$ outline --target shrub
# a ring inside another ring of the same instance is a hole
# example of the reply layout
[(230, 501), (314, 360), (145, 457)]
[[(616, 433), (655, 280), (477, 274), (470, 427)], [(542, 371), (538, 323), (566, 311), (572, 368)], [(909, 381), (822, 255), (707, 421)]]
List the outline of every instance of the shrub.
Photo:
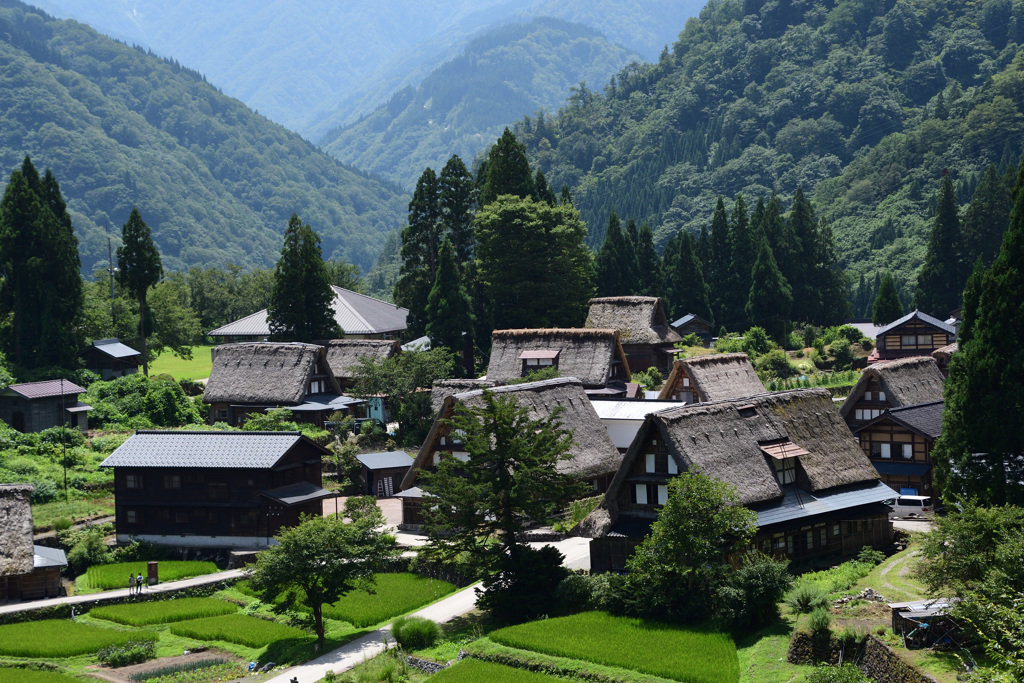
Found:
[(581, 574), (573, 573), (563, 579), (557, 588), (555, 593), (561, 613), (569, 613), (587, 610), (591, 608), (591, 586), (587, 576)]
[(682, 337), (680, 345), (686, 347), (693, 347), (704, 346), (704, 342), (698, 334), (694, 333), (690, 333)]
[(747, 330), (743, 338), (742, 348), (752, 359), (766, 353), (773, 348), (773, 344), (764, 328), (758, 326), (754, 326)]
[(79, 429), (68, 427), (56, 426), (42, 430), (39, 434), (41, 443), (49, 444), (57, 446), (64, 446), (71, 448), (85, 445), (86, 441), (85, 435)]
[(591, 603), (595, 609), (615, 614), (621, 614), (625, 611), (626, 595), (626, 582), (623, 576), (611, 573), (603, 573), (589, 576), (590, 597)]
[(500, 573), (486, 577), (483, 582), (484, 590), (477, 603), (479, 607), (489, 612), (496, 620), (507, 623), (516, 623), (548, 614), (556, 603), (555, 591), (560, 583), (570, 572), (561, 565), (564, 557), (554, 546), (546, 545), (539, 549), (528, 546), (522, 547), (516, 561), (506, 557), (502, 561), (502, 568)]
[(787, 378), (793, 374), (793, 368), (790, 364), (786, 353), (780, 349), (773, 349), (768, 352), (757, 359), (756, 365), (757, 370), (764, 372), (772, 377), (779, 378)]
[(721, 353), (729, 353), (744, 352), (743, 341), (740, 339), (734, 336), (721, 336), (714, 342), (714, 348)]
[(654, 390), (659, 388), (663, 385), (664, 379), (657, 368), (652, 367), (645, 370), (632, 373), (632, 380), (642, 386), (646, 390)]
[(69, 529), (72, 525), (71, 520), (66, 517), (61, 517), (54, 521), (53, 525), (54, 531), (61, 531)]
[(860, 342), (863, 338), (862, 332), (856, 328), (850, 325), (842, 325), (837, 330), (837, 338), (845, 339), (850, 344), (855, 344)]
[(738, 609), (734, 609), (734, 620), (741, 624), (759, 626), (770, 622), (778, 616), (778, 603), (793, 584), (793, 579), (788, 570), (788, 560), (779, 560), (759, 552), (751, 552), (744, 557), (743, 564), (732, 576), (732, 585), (742, 602)]
[(52, 502), (58, 499), (62, 492), (61, 488), (52, 480), (44, 479), (33, 482), (33, 489), (31, 501), (33, 505), (43, 504)]
[(821, 585), (813, 582), (801, 581), (790, 592), (786, 597), (786, 603), (794, 612), (801, 613), (809, 613), (828, 604), (828, 595)]
[(808, 675), (807, 679), (809, 683), (867, 683), (872, 680), (866, 676), (855, 666), (849, 663), (845, 663), (840, 666), (836, 667), (825, 664), (820, 664)]
[[(105, 533), (101, 527), (91, 527), (74, 536), (76, 540), (67, 554), (69, 572), (76, 576), (87, 572), (91, 567), (109, 562), (111, 558), (110, 551), (104, 539)], [(123, 572), (122, 581), (115, 587), (125, 587)]]
[(401, 617), (392, 624), (392, 634), (401, 647), (406, 650), (417, 650), (432, 647), (441, 636), (441, 628), (437, 623), (429, 619), (415, 616), (411, 617)]
[(131, 640), (124, 644), (105, 647), (97, 652), (97, 657), (100, 662), (115, 668), (140, 663), (155, 657), (155, 640)]
[(835, 369), (848, 369), (852, 363), (853, 357), (849, 344), (844, 338), (832, 343), (829, 348), (830, 353), (835, 360)]
[(552, 530), (560, 532), (567, 532), (571, 530), (591, 513), (599, 504), (603, 497), (601, 496), (595, 496), (584, 498), (571, 501), (567, 510), (565, 511), (563, 520), (557, 521), (552, 525)]
[(885, 559), (885, 553), (869, 546), (864, 546), (860, 551), (857, 558), (858, 562), (869, 564), (875, 566), (881, 564)]
[(809, 619), (809, 625), (812, 633), (818, 636), (826, 635), (830, 632), (832, 617), (830, 610), (827, 606), (821, 606), (810, 612)]

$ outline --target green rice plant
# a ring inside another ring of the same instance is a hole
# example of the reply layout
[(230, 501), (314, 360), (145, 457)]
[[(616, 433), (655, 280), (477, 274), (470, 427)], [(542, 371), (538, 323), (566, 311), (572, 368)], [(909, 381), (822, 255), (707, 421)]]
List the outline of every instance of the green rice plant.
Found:
[(392, 634), (401, 647), (406, 650), (417, 650), (432, 647), (441, 636), (441, 627), (434, 621), (421, 617), (400, 617), (393, 622), (392, 629)]
[(0, 668), (0, 683), (81, 683), (80, 680), (64, 673), (34, 669), (12, 668)]
[(556, 677), (540, 673), (510, 667), (499, 664), (473, 659), (465, 659), (431, 677), (431, 682), (446, 683), (491, 683), (498, 681), (505, 683), (543, 683), (549, 681), (556, 680)]
[(348, 622), (358, 627), (363, 627), (377, 624), (432, 602), (454, 591), (456, 586), (448, 582), (424, 577), (409, 573), (386, 573), (375, 575), (375, 585), (373, 594), (363, 590), (354, 590), (335, 603), (324, 606), (324, 616), (331, 619)]
[(157, 640), (157, 634), (145, 631), (128, 632), (102, 628), (67, 620), (42, 620), (0, 626), (0, 655), (34, 658), (56, 658), (95, 653), (102, 648), (112, 645), (122, 645), (131, 640)]
[(90, 616), (125, 625), (140, 626), (231, 614), (237, 611), (237, 606), (232, 603), (214, 598), (181, 598), (168, 600), (95, 607), (90, 612)]
[[(603, 612), (585, 612), (571, 616), (542, 620), (492, 631), (489, 637), (494, 641), (510, 647), (619, 667), (688, 683), (735, 683), (739, 677), (739, 667), (735, 644), (728, 634), (699, 628), (684, 628), (645, 620), (611, 616)], [(653, 652), (660, 653), (656, 658), (649, 655)]]
[(276, 622), (240, 614), (230, 614), (219, 616), (171, 623), (170, 628), (171, 634), (203, 640), (219, 640), (255, 648), (261, 648), (277, 641), (291, 639), (309, 639), (311, 635), (297, 628)]
[[(98, 565), (89, 567), (86, 574), (88, 586), (93, 589), (100, 590), (109, 590), (128, 587), (128, 574), (147, 576), (147, 561)], [(161, 561), (158, 566), (160, 582), (164, 582), (210, 574), (219, 570), (214, 562), (184, 561)]]

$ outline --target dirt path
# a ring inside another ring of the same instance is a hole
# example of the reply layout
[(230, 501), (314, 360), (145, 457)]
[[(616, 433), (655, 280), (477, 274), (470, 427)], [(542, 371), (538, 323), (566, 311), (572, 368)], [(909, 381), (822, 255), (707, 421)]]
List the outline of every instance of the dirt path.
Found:
[(888, 581), (888, 576), (892, 570), (898, 569), (896, 576), (904, 577), (910, 572), (911, 565), (905, 563), (910, 559), (920, 555), (920, 551), (915, 551), (887, 563), (880, 573), (883, 582), (882, 589), (883, 594), (889, 595), (884, 591), (906, 593), (913, 599), (919, 599), (922, 597), (915, 591), (895, 586)]

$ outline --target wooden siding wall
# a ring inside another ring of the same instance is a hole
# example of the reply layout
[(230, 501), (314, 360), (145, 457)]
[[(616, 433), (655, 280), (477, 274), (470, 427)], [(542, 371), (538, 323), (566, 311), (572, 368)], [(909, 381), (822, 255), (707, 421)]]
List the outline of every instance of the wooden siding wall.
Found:
[[(914, 319), (889, 331), (878, 339), (879, 358), (884, 360), (912, 356), (930, 355), (934, 350), (952, 343), (947, 332), (923, 321)], [(930, 343), (923, 344), (917, 343), (904, 346), (902, 339), (903, 335), (931, 335)]]
[(62, 596), (63, 590), (61, 582), (59, 567), (40, 567), (28, 574), (0, 577), (0, 600), (27, 600)]
[(672, 357), (660, 349), (672, 349), (672, 344), (660, 345), (642, 344), (622, 344), (632, 374), (652, 367), (656, 368), (662, 373), (666, 375), (672, 370)]
[[(64, 413), (60, 396), (29, 400), (19, 397), (5, 396), (0, 398), (0, 418), (9, 425), (25, 433), (37, 432), (66, 423), (70, 427), (77, 427), (84, 432), (87, 428), (87, 415), (83, 413)], [(73, 406), (79, 399), (77, 394), (67, 393), (64, 398), (64, 406)], [(21, 415), (21, 425), (17, 424), (16, 413)]]
[[(371, 470), (363, 466), (363, 473), (364, 484), (363, 488), (363, 494), (381, 497), (391, 497), (394, 493), (398, 493), (402, 491), (401, 483), (408, 471), (410, 467), (385, 468), (387, 469)], [(378, 484), (388, 478), (391, 478), (391, 493), (389, 494), (385, 491), (383, 494), (379, 491)]]
[(683, 400), (689, 403), (696, 403), (701, 402), (701, 398), (694, 388), (692, 381), (688, 374), (685, 370), (681, 370), (677, 377), (675, 386), (671, 387), (671, 391), (670, 398), (676, 400)]
[[(887, 410), (893, 407), (891, 399), (887, 394), (884, 400), (877, 398), (882, 390), (880, 382), (876, 378), (872, 377), (868, 382), (864, 391), (858, 399), (849, 413), (846, 420), (848, 425), (853, 426), (863, 424), (879, 416)], [(857, 410), (873, 410), (878, 411), (878, 415), (858, 419), (857, 414)]]
[[(858, 435), (861, 447), (872, 463), (911, 463), (931, 465), (930, 451), (932, 440), (890, 420), (885, 420), (869, 429), (862, 430)], [(898, 492), (903, 488), (917, 488), (920, 495), (935, 496), (936, 492), (933, 487), (933, 479), (931, 469), (926, 474), (918, 476), (910, 475), (880, 475), (883, 482)], [(890, 444), (891, 458), (885, 459), (873, 454), (873, 444)], [(904, 458), (901, 447), (905, 444), (912, 444), (912, 459)]]

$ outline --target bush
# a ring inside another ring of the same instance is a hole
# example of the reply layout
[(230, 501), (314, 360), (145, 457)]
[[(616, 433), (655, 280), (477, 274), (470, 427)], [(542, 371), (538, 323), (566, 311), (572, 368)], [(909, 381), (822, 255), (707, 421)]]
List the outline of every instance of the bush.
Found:
[(827, 664), (821, 664), (815, 668), (813, 672), (808, 675), (807, 679), (809, 683), (867, 683), (872, 680), (866, 676), (855, 666), (849, 663), (845, 663), (838, 667), (831, 666)]
[(820, 606), (812, 611), (809, 616), (809, 625), (812, 633), (817, 636), (827, 635), (830, 631), (832, 618), (829, 608), (826, 606)]
[(441, 636), (441, 628), (435, 621), (421, 617), (401, 617), (392, 623), (392, 634), (401, 647), (406, 650), (417, 650), (432, 647)]
[(565, 557), (554, 546), (546, 545), (538, 550), (528, 546), (523, 546), (516, 561), (504, 559), (500, 573), (486, 577), (483, 582), (484, 591), (478, 600), (478, 606), (487, 611), (498, 621), (509, 623), (517, 623), (548, 614), (556, 603), (555, 593), (560, 583), (570, 572), (561, 565)]
[(641, 385), (644, 390), (654, 390), (659, 388), (664, 384), (664, 379), (657, 368), (652, 367), (645, 370), (632, 373), (632, 377), (633, 381)]
[(773, 344), (764, 328), (758, 326), (754, 326), (747, 330), (743, 338), (742, 349), (753, 359), (772, 350)]
[(62, 492), (61, 488), (52, 480), (44, 479), (33, 482), (33, 491), (31, 500), (32, 504), (43, 504), (52, 502), (58, 499)]
[(155, 640), (131, 640), (124, 644), (109, 646), (97, 651), (97, 657), (100, 662), (115, 668), (140, 663), (155, 657)]
[(86, 436), (78, 429), (69, 427), (55, 426), (43, 430), (39, 432), (40, 442), (57, 446), (65, 446), (69, 448), (84, 446), (86, 442)]
[(759, 552), (751, 552), (744, 557), (743, 564), (732, 576), (732, 586), (742, 603), (733, 609), (733, 618), (738, 624), (757, 626), (769, 623), (778, 616), (778, 603), (793, 584), (793, 579), (788, 570), (788, 560), (779, 560)]
[(857, 328), (849, 325), (843, 325), (838, 328), (837, 333), (837, 338), (845, 339), (850, 344), (855, 344), (861, 342), (863, 335)]
[(786, 603), (794, 612), (803, 614), (810, 613), (819, 608), (827, 606), (829, 599), (827, 593), (819, 583), (801, 581), (790, 592), (786, 597)]
[(779, 378), (787, 378), (793, 374), (793, 369), (785, 352), (780, 349), (773, 349), (756, 360), (756, 369), (763, 372), (772, 377)]
[(563, 579), (556, 589), (556, 596), (561, 613), (571, 613), (590, 609), (591, 597), (591, 586), (587, 576), (581, 574), (573, 573)]
[(864, 546), (860, 551), (857, 558), (858, 562), (874, 565), (880, 565), (885, 559), (885, 553), (869, 546)]
[(678, 345), (685, 347), (700, 347), (704, 346), (704, 342), (698, 334), (694, 333), (690, 333), (682, 337), (682, 338)]
[(72, 521), (66, 517), (61, 517), (54, 521), (53, 525), (54, 531), (63, 531), (69, 529), (72, 525)]
[(829, 351), (835, 360), (835, 369), (840, 370), (848, 369), (852, 363), (853, 357), (849, 344), (844, 338), (830, 344)]
[(624, 576), (611, 573), (604, 573), (589, 576), (590, 600), (595, 609), (616, 614), (621, 614), (625, 612), (626, 600), (626, 585)]

